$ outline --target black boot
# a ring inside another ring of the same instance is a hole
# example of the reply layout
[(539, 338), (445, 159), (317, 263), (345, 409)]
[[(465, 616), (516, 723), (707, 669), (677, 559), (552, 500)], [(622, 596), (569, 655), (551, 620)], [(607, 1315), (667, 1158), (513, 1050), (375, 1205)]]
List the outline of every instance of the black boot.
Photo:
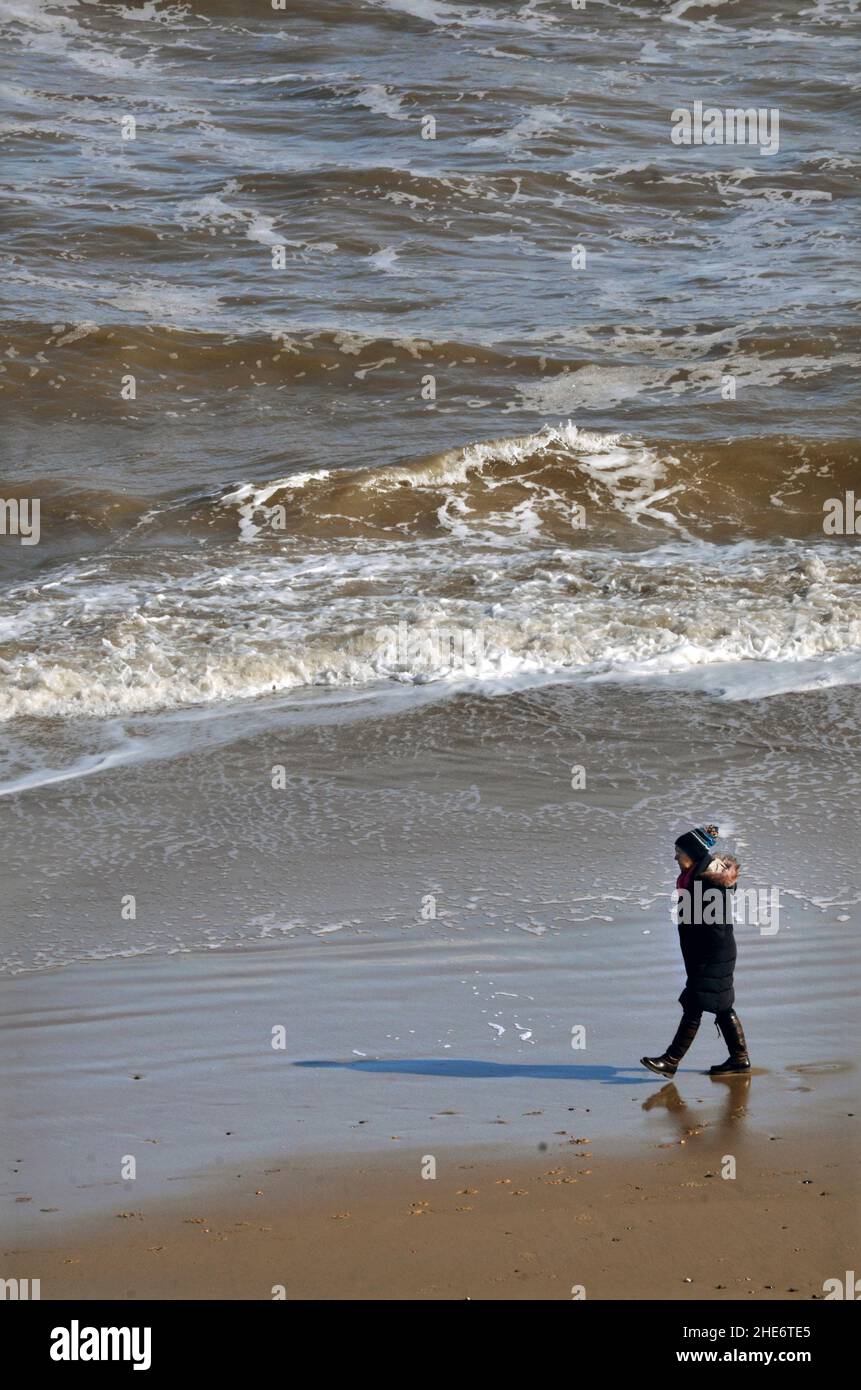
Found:
[(701, 1016), (684, 1013), (674, 1038), (664, 1054), (657, 1057), (643, 1057), (640, 1062), (646, 1067), (660, 1076), (671, 1077), (675, 1075), (679, 1064), (694, 1040), (700, 1024)]
[(716, 1016), (716, 1023), (729, 1049), (729, 1056), (723, 1063), (710, 1067), (709, 1075), (725, 1075), (749, 1072), (751, 1065), (747, 1050), (745, 1036), (739, 1019), (733, 1009), (724, 1011)]

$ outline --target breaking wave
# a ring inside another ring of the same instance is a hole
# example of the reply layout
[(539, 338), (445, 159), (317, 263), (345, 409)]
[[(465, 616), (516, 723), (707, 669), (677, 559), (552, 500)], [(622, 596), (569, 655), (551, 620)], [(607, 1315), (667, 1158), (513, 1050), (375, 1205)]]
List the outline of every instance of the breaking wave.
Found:
[(266, 696), (306, 688), (479, 684), (581, 679), (685, 680), (730, 696), (861, 680), (861, 575), (854, 536), (826, 537), (822, 529), (823, 502), (847, 489), (858, 470), (854, 445), (776, 440), (668, 446), (582, 431), (567, 424), (373, 469), (322, 469), (273, 480), (233, 484), (214, 495), (152, 503), (98, 493), (45, 497), (43, 525), (92, 526), (101, 515), (108, 541), (99, 553), (57, 565), (8, 590), (0, 625), (0, 717), (112, 716)]

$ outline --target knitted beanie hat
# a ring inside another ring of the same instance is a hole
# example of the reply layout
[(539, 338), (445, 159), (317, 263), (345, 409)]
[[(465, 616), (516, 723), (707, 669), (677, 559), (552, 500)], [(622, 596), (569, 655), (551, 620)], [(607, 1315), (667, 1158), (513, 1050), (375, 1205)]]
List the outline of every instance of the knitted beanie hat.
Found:
[(711, 852), (717, 840), (719, 832), (717, 825), (708, 825), (704, 827), (699, 826), (683, 834), (676, 839), (675, 846), (686, 854), (696, 863), (707, 853)]

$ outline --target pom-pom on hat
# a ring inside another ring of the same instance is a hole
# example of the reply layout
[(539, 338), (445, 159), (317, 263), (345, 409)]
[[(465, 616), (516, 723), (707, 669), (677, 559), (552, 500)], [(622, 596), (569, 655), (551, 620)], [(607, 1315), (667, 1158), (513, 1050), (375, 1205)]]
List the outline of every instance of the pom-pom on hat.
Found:
[(679, 836), (675, 842), (676, 848), (680, 849), (695, 862), (701, 859), (706, 853), (710, 853), (716, 843), (719, 833), (718, 827), (712, 824), (705, 826), (699, 826)]

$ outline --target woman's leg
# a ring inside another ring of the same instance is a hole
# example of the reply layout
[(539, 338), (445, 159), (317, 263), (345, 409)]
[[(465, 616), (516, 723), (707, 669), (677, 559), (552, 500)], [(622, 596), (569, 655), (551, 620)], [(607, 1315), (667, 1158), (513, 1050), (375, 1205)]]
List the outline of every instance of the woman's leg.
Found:
[(680, 1062), (693, 1042), (701, 1022), (701, 1013), (686, 1008), (675, 1035), (665, 1053), (658, 1057), (641, 1057), (642, 1064), (657, 1074), (669, 1077), (674, 1076)]
[(725, 1062), (711, 1067), (710, 1074), (715, 1075), (731, 1074), (750, 1071), (750, 1062), (744, 1032), (740, 1021), (733, 1008), (722, 1011), (716, 1015), (716, 1023), (728, 1047), (729, 1055)]

